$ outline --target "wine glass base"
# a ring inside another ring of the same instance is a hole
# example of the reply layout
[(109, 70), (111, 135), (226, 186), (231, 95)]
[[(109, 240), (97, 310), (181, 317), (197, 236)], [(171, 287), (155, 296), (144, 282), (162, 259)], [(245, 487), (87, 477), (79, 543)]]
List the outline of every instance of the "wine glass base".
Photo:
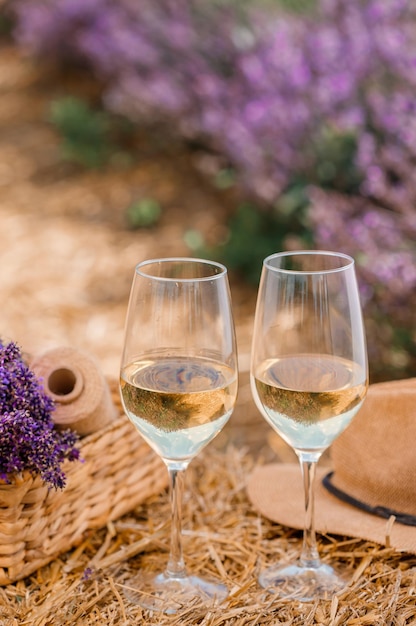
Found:
[(344, 589), (348, 585), (347, 580), (343, 579), (330, 565), (322, 564), (315, 568), (309, 567), (303, 567), (298, 564), (290, 564), (285, 566), (273, 566), (263, 571), (258, 578), (259, 584), (270, 592), (275, 594), (283, 598), (289, 598), (304, 602), (312, 601), (318, 598), (323, 599), (329, 599), (335, 594)]
[(146, 609), (171, 614), (177, 613), (191, 602), (199, 603), (205, 606), (217, 606), (228, 597), (228, 588), (222, 583), (213, 579), (205, 579), (195, 575), (172, 577), (168, 576), (164, 573), (156, 574), (149, 572), (139, 572), (137, 576), (125, 583), (123, 592), (127, 600)]

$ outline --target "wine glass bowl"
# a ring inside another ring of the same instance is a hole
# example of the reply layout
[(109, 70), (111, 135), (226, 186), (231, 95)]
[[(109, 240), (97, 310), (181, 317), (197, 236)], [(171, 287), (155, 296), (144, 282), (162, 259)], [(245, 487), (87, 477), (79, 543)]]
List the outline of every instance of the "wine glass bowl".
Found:
[(194, 457), (221, 431), (233, 411), (237, 394), (237, 356), (230, 295), (226, 268), (221, 264), (199, 259), (170, 258), (144, 261), (136, 267), (128, 307), (120, 376), (120, 392), (125, 412), (142, 436), (166, 464), (170, 479), (172, 514), (170, 553), (166, 569), (156, 574), (141, 569), (135, 580), (126, 585), (130, 590), (128, 597), (146, 608), (172, 613), (178, 608), (197, 597), (207, 604), (222, 602), (228, 592), (223, 583), (187, 573), (182, 553), (181, 530), (181, 503), (185, 470)]
[(267, 422), (294, 450), (300, 462), (305, 490), (305, 527), (302, 551), (298, 563), (286, 565), (274, 565), (260, 574), (259, 581), (262, 586), (278, 594), (304, 600), (309, 600), (338, 590), (346, 584), (330, 566), (320, 562), (315, 536), (313, 512), (314, 505), (313, 486), (316, 465), (321, 455), (349, 424), (359, 409), (365, 397), (368, 384), (368, 372), (365, 336), (353, 259), (347, 255), (323, 251), (300, 251), (274, 254), (264, 260), (256, 307), (251, 362), (251, 388), (256, 405)]

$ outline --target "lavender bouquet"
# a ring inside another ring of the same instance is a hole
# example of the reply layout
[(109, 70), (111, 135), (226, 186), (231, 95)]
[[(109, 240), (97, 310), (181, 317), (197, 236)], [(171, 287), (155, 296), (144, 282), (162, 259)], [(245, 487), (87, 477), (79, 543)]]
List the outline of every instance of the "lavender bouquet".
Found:
[(77, 439), (76, 433), (69, 430), (61, 432), (56, 429), (51, 415), (54, 409), (54, 402), (44, 391), (40, 382), (25, 362), (18, 346), (15, 342), (5, 343), (0, 341), (0, 479), (7, 483), (12, 482), (12, 476), (28, 470), (32, 475), (40, 475), (47, 484), (57, 489), (65, 487), (65, 475), (61, 466), (64, 459), (74, 460), (79, 459), (79, 451), (75, 446)]

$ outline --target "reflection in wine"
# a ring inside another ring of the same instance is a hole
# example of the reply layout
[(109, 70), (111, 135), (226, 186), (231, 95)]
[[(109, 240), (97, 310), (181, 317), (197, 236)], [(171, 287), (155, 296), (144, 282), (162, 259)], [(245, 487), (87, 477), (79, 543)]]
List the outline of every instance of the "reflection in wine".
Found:
[(129, 417), (149, 444), (165, 459), (189, 459), (195, 456), (222, 428), (232, 413), (237, 393), (237, 379), (235, 370), (222, 363), (204, 358), (157, 357), (153, 357), (131, 363), (121, 370), (120, 387), (124, 405)]
[(360, 407), (365, 396), (367, 387), (366, 374), (362, 367), (346, 359), (320, 354), (306, 354), (267, 359), (256, 368), (252, 381), (254, 398), (259, 409), (270, 423), (291, 446), (297, 449), (326, 449), (339, 434), (345, 429)]

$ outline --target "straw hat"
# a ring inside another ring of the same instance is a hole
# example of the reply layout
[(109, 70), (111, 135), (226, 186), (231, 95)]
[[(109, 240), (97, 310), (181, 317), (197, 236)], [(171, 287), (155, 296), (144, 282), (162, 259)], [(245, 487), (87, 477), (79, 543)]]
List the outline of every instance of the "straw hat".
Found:
[[(323, 533), (342, 535), (370, 540), (405, 552), (416, 553), (416, 378), (371, 385), (363, 406), (350, 425), (331, 446), (331, 467), (317, 467), (315, 501), (316, 530)], [(298, 463), (276, 464), (257, 467), (249, 478), (248, 493), (250, 500), (260, 513), (272, 520), (286, 526), (302, 529), (304, 520), (304, 496), (300, 469)]]

